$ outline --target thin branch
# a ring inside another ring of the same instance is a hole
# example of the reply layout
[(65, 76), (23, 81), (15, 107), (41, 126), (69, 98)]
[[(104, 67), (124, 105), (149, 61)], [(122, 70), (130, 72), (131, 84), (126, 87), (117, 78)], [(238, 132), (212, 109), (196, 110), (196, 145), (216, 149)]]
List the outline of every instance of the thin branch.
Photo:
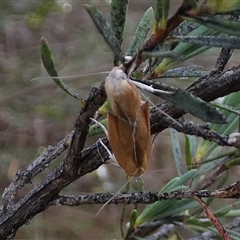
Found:
[[(92, 171), (91, 167), (91, 161), (84, 161), (85, 156), (92, 155), (87, 151), (85, 155), (81, 154), (82, 148), (83, 148), (88, 131), (88, 127), (90, 123), (90, 118), (93, 117), (100, 105), (102, 105), (106, 98), (107, 97), (102, 83), (98, 88), (94, 87), (91, 91), (84, 107), (81, 111), (76, 121), (75, 128), (70, 148), (67, 156), (63, 164), (62, 164), (54, 170), (41, 182), (13, 206), (9, 206), (9, 205), (0, 211), (0, 239), (10, 239), (14, 237), (18, 228), (34, 217), (35, 215), (49, 207), (51, 200), (54, 199), (63, 188), (87, 172)], [(96, 158), (91, 158), (96, 161)], [(100, 166), (102, 163), (100, 160)], [(95, 162), (99, 166), (99, 163)]]
[[(200, 78), (186, 89), (186, 90), (190, 92), (194, 95), (208, 102), (212, 101), (218, 98), (240, 90), (240, 65), (224, 72), (218, 72), (214, 71), (206, 76)], [(162, 116), (157, 109), (152, 111), (151, 120), (151, 133), (153, 134), (158, 133), (167, 128), (167, 125), (160, 121), (159, 120)], [(167, 102), (164, 102), (158, 106), (161, 110), (166, 112), (169, 115), (174, 118), (179, 118), (186, 113), (182, 110), (173, 106), (173, 105)]]
[(11, 183), (7, 188), (5, 188), (2, 198), (3, 211), (5, 212), (7, 208), (13, 205), (13, 202), (15, 197), (18, 192), (23, 186), (32, 182), (33, 178), (41, 172), (45, 170), (53, 160), (68, 148), (67, 142), (71, 140), (73, 133), (72, 131), (71, 133), (67, 135), (67, 136), (54, 146), (48, 146), (47, 150), (45, 151), (33, 162), (24, 170), (20, 172), (20, 171), (17, 172), (15, 177)]
[(181, 190), (182, 191), (176, 191), (160, 193), (145, 192), (127, 193), (126, 194), (122, 193), (97, 193), (85, 195), (65, 195), (56, 197), (51, 203), (51, 205), (56, 205), (77, 206), (87, 204), (106, 204), (104, 203), (113, 204), (136, 204), (140, 203), (145, 204), (151, 204), (163, 200), (168, 200), (172, 199), (179, 200), (183, 198), (191, 199), (195, 197), (202, 198), (240, 198), (240, 182), (236, 182), (232, 184), (220, 189), (214, 190), (185, 191)]
[[(215, 239), (219, 238), (219, 234), (217, 232), (211, 231), (207, 231), (205, 232), (204, 232), (194, 237), (189, 238), (186, 240), (200, 240), (198, 239), (204, 240)], [(225, 224), (225, 228), (229, 231), (230, 230), (234, 231), (239, 232), (240, 224), (240, 218), (238, 217), (239, 218), (235, 218), (232, 222)]]
[[(108, 159), (108, 155), (101, 145), (97, 143), (89, 148), (82, 151), (88, 131), (88, 127), (90, 123), (90, 118), (93, 117), (99, 106), (103, 103), (106, 98), (104, 87), (102, 85), (97, 88), (93, 88), (86, 102), (86, 106), (80, 113), (76, 122), (74, 134), (71, 146), (63, 165), (62, 164), (54, 170), (40, 183), (18, 202), (12, 206), (8, 205), (5, 209), (0, 211), (0, 239), (6, 239), (14, 237), (17, 229), (38, 213), (43, 211), (50, 206), (50, 204), (58, 195), (61, 190), (75, 180), (84, 175), (95, 170)], [(206, 101), (211, 101), (217, 98), (240, 90), (240, 66), (231, 69), (223, 73), (213, 72), (206, 76), (201, 78), (190, 86), (187, 90)], [(161, 120), (162, 117), (158, 110), (152, 110), (151, 121), (151, 130), (152, 134), (160, 132), (169, 126)], [(158, 107), (174, 118), (178, 118), (185, 114), (182, 110), (175, 107), (171, 104), (165, 102)], [(107, 139), (103, 139), (103, 142), (109, 147)], [(226, 138), (224, 144), (229, 141)]]
[(176, 120), (172, 121), (172, 119), (163, 114), (159, 113), (159, 116), (161, 116), (161, 121), (164, 125), (164, 122), (169, 127), (173, 128), (182, 133), (199, 137), (201, 137), (206, 140), (212, 141), (221, 146), (230, 146), (238, 148), (240, 148), (240, 132), (239, 134), (229, 135), (222, 135), (210, 129), (207, 125), (199, 126), (189, 122), (185, 122), (178, 120)]

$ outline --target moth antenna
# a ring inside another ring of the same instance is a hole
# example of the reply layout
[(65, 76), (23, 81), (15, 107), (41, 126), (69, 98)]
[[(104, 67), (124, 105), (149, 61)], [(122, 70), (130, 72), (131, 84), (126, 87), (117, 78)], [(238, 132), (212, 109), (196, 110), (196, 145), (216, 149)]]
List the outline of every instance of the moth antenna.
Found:
[(109, 199), (99, 210), (96, 215), (97, 217), (99, 214), (107, 204), (113, 200), (118, 193), (120, 193), (121, 189), (122, 191), (123, 189), (131, 180), (131, 177), (117, 192), (114, 196)]
[[(110, 159), (114, 162), (114, 165), (119, 166), (115, 157), (107, 147), (102, 141), (100, 137), (98, 140), (100, 143), (104, 148), (107, 151), (109, 158)], [(91, 120), (101, 127), (104, 132), (108, 138), (108, 132), (105, 126), (96, 120), (92, 118), (90, 118)]]
[(44, 77), (39, 77), (31, 79), (30, 81), (33, 81), (45, 79), (56, 79), (60, 78), (62, 79), (71, 78), (82, 77), (93, 76), (103, 74), (107, 74), (110, 72), (108, 71), (105, 71), (101, 72), (90, 73), (75, 75), (64, 76), (50, 77), (52, 76)]

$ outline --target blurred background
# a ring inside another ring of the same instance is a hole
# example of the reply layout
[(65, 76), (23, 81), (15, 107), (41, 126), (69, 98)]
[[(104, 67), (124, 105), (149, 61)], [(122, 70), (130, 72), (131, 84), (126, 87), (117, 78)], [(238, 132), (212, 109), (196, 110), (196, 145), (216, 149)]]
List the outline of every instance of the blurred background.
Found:
[[(43, 35), (50, 44), (60, 76), (68, 76), (63, 78), (64, 82), (80, 94), (83, 98), (87, 97), (91, 88), (105, 79), (113, 65), (111, 52), (96, 29), (87, 13), (83, 7), (84, 2), (94, 4), (110, 22), (110, 1), (68, 1), (40, 0), (34, 1), (0, 1), (0, 159), (1, 163), (0, 172), (0, 195), (14, 177), (17, 170), (22, 170), (42, 153), (47, 146), (54, 145), (70, 132), (73, 128), (76, 117), (80, 109), (80, 103), (56, 86), (43, 67), (40, 57), (40, 39)], [(121, 206), (107, 206), (96, 216), (101, 206), (93, 206), (67, 207), (51, 207), (43, 213), (39, 214), (27, 225), (20, 228), (15, 239), (109, 239), (120, 238), (119, 223)], [(177, 175), (173, 160), (168, 129), (156, 137), (154, 144), (149, 169), (143, 176), (145, 182), (144, 189), (150, 191), (157, 191), (173, 177)], [(107, 164), (98, 170), (76, 181), (65, 189), (62, 194), (78, 194), (100, 192), (116, 192), (126, 183), (124, 171), (111, 164)], [(149, 6), (154, 6), (155, 1), (130, 1), (125, 31), (123, 49), (126, 49), (143, 14)], [(213, 50), (203, 54), (195, 60), (187, 63), (201, 64), (208, 70), (213, 69), (218, 50)], [(21, 190), (17, 197), (18, 199), (40, 181), (55, 167), (61, 162), (65, 155), (65, 153), (52, 163), (52, 165), (36, 178), (32, 184)], [(195, 79), (177, 81), (171, 78), (167, 83), (184, 87)], [(133, 191), (139, 190), (140, 179), (132, 180)], [(93, 144), (99, 136), (87, 140), (86, 146)], [(173, 1), (173, 10), (178, 6), (180, 1)], [(127, 206), (127, 220), (132, 207)], [(236, 63), (233, 57), (232, 64)], [(160, 101), (153, 98), (153, 101)]]

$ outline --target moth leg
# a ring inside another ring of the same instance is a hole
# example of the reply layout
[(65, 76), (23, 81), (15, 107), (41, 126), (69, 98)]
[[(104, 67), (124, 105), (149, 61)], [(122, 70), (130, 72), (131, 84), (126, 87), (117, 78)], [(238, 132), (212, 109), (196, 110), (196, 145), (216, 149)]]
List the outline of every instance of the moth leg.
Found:
[[(109, 159), (113, 161), (113, 164), (119, 166), (119, 165), (115, 157), (108, 148), (102, 141), (101, 138), (98, 140), (105, 150), (107, 151)], [(108, 132), (105, 126), (96, 120), (92, 118), (90, 118), (92, 121), (101, 127), (108, 139)]]
[(119, 166), (119, 165), (114, 155), (114, 154), (111, 153), (111, 152), (106, 145), (102, 142), (101, 138), (98, 140), (105, 150), (107, 151), (109, 159), (112, 160), (114, 165)]
[(92, 118), (90, 118), (92, 121), (101, 127), (108, 139), (108, 132), (105, 126), (96, 120)]

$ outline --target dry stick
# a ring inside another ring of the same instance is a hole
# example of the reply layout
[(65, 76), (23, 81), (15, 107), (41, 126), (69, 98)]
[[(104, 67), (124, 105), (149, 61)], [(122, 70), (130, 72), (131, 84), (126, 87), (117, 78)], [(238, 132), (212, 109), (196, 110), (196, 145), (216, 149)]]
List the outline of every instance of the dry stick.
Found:
[(205, 203), (202, 199), (195, 196), (194, 195), (193, 199), (199, 202), (201, 206), (204, 210), (208, 217), (211, 221), (215, 227), (221, 235), (222, 236), (224, 240), (231, 240), (230, 236), (228, 234), (221, 223), (220, 222), (208, 208)]
[(126, 194), (120, 193), (98, 193), (86, 195), (65, 195), (56, 197), (51, 203), (51, 205), (58, 205), (77, 206), (87, 204), (104, 204), (108, 201), (108, 204), (120, 204), (118, 203), (127, 204), (136, 204), (140, 203), (145, 204), (151, 204), (157, 202), (157, 201), (174, 199), (177, 200), (184, 198), (192, 199), (195, 196), (199, 198), (240, 198), (240, 181), (239, 181), (220, 189), (214, 190), (185, 191), (183, 190), (179, 191), (175, 191), (160, 193), (145, 192), (127, 193)]
[[(72, 133), (68, 135), (61, 141), (51, 149), (49, 147), (39, 158), (29, 165), (27, 169), (19, 173), (14, 179), (11, 184), (8, 188), (12, 193), (16, 191), (29, 182), (39, 173), (39, 170), (43, 171), (45, 168), (40, 166), (47, 166), (48, 162), (49, 164), (48, 159), (53, 159), (57, 156), (54, 155), (54, 149), (59, 152), (56, 154), (59, 155), (63, 151), (64, 151), (66, 146), (64, 146), (65, 141), (72, 137)], [(178, 122), (180, 123), (175, 125), (173, 124), (168, 125), (171, 126), (179, 131), (184, 133), (203, 137), (204, 139), (211, 140), (216, 142), (220, 145), (224, 145), (233, 146), (233, 145), (229, 143), (229, 136), (222, 136), (216, 133), (211, 131), (203, 126), (204, 127), (194, 125), (189, 123)], [(223, 48), (218, 59), (215, 67), (218, 71), (223, 69), (227, 63), (232, 54), (232, 50)], [(163, 123), (172, 123), (171, 118), (168, 118), (166, 114), (162, 114), (165, 115), (162, 117)], [(83, 76), (94, 75), (97, 73), (92, 73), (88, 74), (82, 74), (78, 76)], [(34, 166), (37, 170), (34, 174)], [(13, 198), (8, 194), (11, 200)], [(53, 154), (49, 153), (50, 149)], [(25, 178), (24, 182), (21, 181)], [(107, 73), (106, 71), (101, 73)], [(3, 193), (7, 192), (7, 190)], [(61, 144), (63, 147), (62, 149)]]
[(17, 172), (15, 177), (7, 188), (5, 188), (2, 198), (3, 212), (4, 210), (5, 212), (8, 207), (13, 205), (13, 202), (16, 195), (21, 188), (27, 184), (31, 183), (32, 179), (41, 172), (45, 170), (53, 160), (69, 147), (68, 145), (68, 141), (70, 141), (72, 137), (73, 133), (72, 131), (70, 134), (69, 134), (62, 140), (54, 146), (48, 146), (47, 150), (46, 150), (33, 162), (28, 166), (25, 170)]
[[(196, 237), (192, 237), (187, 239), (187, 240), (191, 240), (208, 239), (218, 239), (219, 237), (218, 233), (211, 231), (206, 231), (202, 233)], [(227, 228), (228, 230), (232, 230), (238, 232), (239, 232), (240, 220), (239, 216), (238, 218), (235, 218), (232, 222), (228, 223), (227, 224)]]
[[(213, 100), (217, 96), (223, 96), (231, 92), (231, 89), (235, 90), (235, 91), (240, 89), (239, 78), (240, 80), (240, 72), (239, 68), (234, 68), (228, 71), (222, 75), (220, 73), (212, 75), (212, 80), (211, 77), (205, 78), (201, 78), (204, 82), (197, 81), (199, 82), (195, 83), (190, 87), (192, 93), (198, 92), (198, 94), (194, 94), (209, 100)], [(230, 144), (228, 144), (229, 137), (220, 135), (207, 129), (203, 127), (197, 127), (192, 124), (188, 123), (183, 126), (183, 128), (178, 130), (185, 133), (190, 134), (194, 134), (216, 142), (220, 145), (228, 145), (233, 146)], [(157, 116), (160, 116), (164, 121), (164, 117), (157, 112), (157, 111), (153, 109), (151, 121), (152, 123), (152, 133), (156, 133), (166, 128), (166, 122), (165, 124), (157, 120)], [(168, 113), (174, 116), (178, 115), (179, 116), (183, 111), (173, 107), (172, 104), (164, 103), (160, 105), (161, 109), (166, 109)], [(204, 94), (201, 90), (203, 88), (208, 91), (208, 95)], [(212, 88), (213, 84), (216, 87)], [(95, 146), (93, 149), (97, 147)]]
[[(199, 97), (205, 101), (209, 102), (218, 98), (240, 90), (240, 66), (230, 69), (223, 73), (216, 72), (212, 72), (208, 75), (200, 78), (186, 89), (188, 91), (194, 95)], [(153, 110), (151, 117), (151, 133), (154, 134), (160, 132), (166, 128), (167, 126), (158, 120), (163, 116), (156, 110)], [(171, 103), (165, 102), (161, 104), (160, 103), (159, 107), (173, 118), (179, 118), (186, 113), (182, 110), (173, 106)], [(214, 137), (212, 137), (214, 142)]]
[[(104, 100), (106, 97), (102, 86), (97, 89), (93, 89), (90, 98), (93, 102), (88, 103), (79, 116), (80, 122), (83, 125), (77, 124), (76, 131), (78, 135), (73, 146), (70, 149), (71, 154), (68, 157), (70, 161), (68, 165), (65, 161), (65, 168), (61, 165), (46, 177), (43, 181), (12, 207), (6, 210), (6, 212), (0, 211), (0, 239), (5, 239), (14, 236), (18, 228), (24, 224), (38, 213), (43, 211), (50, 206), (51, 201), (58, 195), (59, 191), (76, 179), (98, 168), (103, 162), (101, 158), (97, 153), (99, 150), (104, 160), (108, 157), (103, 147), (99, 147), (95, 144), (89, 148), (84, 150), (81, 156), (81, 149), (86, 138), (81, 139), (79, 135), (82, 131), (82, 128), (87, 128), (90, 120), (87, 116), (92, 117), (99, 106)], [(211, 101), (217, 98), (228, 94), (240, 90), (240, 71), (239, 66), (231, 69), (223, 73), (211, 73), (207, 76), (198, 80), (188, 88), (192, 93), (206, 101)], [(160, 132), (166, 128), (167, 124), (162, 124), (160, 116), (158, 112), (153, 112), (151, 117), (152, 127), (152, 134)], [(160, 105), (161, 109), (167, 112), (171, 116), (175, 118), (182, 116), (185, 113), (168, 103), (164, 103)], [(77, 148), (76, 140), (78, 140), (82, 143), (79, 145), (80, 149)], [(108, 141), (103, 139), (104, 144), (109, 146)], [(222, 140), (220, 135), (217, 140), (218, 142)], [(77, 149), (77, 156), (73, 155)], [(84, 135), (86, 134), (86, 130), (84, 130)]]
[[(18, 228), (34, 217), (35, 215), (49, 207), (51, 200), (55, 198), (64, 187), (88, 172), (89, 168), (94, 167), (94, 169), (98, 168), (103, 162), (96, 161), (96, 157), (91, 156), (90, 152), (86, 151), (84, 156), (82, 153), (82, 149), (85, 143), (91, 116), (92, 118), (100, 105), (102, 105), (106, 98), (104, 87), (102, 85), (97, 88), (93, 88), (90, 93), (85, 106), (81, 111), (76, 121), (74, 133), (68, 154), (63, 163), (55, 169), (40, 183), (26, 195), (17, 203), (14, 206), (6, 208), (6, 212), (0, 211), (0, 239), (13, 238)], [(88, 158), (89, 154), (92, 158)], [(85, 158), (87, 155), (87, 161)]]

